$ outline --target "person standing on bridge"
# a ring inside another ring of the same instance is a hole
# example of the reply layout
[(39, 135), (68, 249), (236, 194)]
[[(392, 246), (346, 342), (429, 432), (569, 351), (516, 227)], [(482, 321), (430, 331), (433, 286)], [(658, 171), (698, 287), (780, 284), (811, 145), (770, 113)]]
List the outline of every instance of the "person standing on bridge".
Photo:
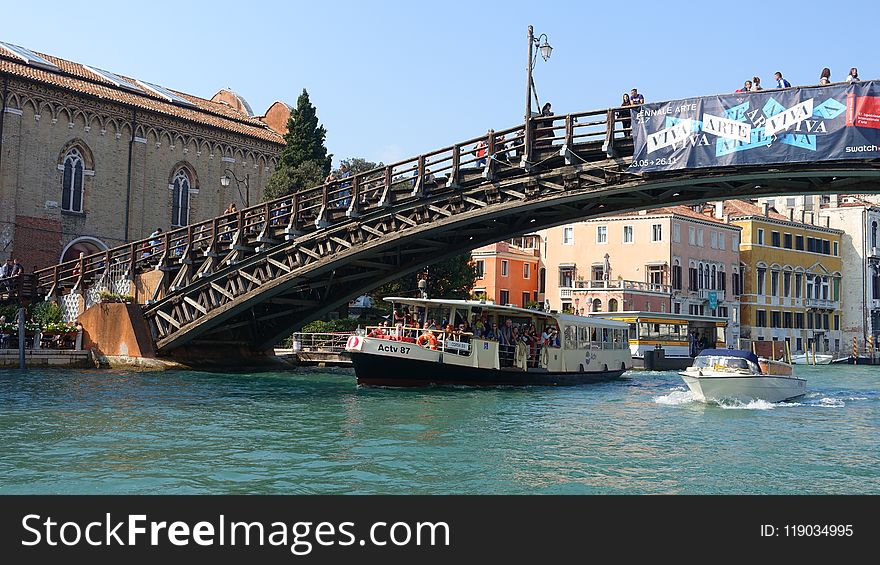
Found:
[[(350, 204), (351, 190), (351, 181), (346, 181), (340, 184), (342, 189), (340, 195), (342, 199), (338, 202), (337, 207), (347, 208)], [(339, 179), (346, 179), (350, 177), (350, 172), (347, 165), (344, 162), (340, 164), (339, 171)]]
[(536, 144), (538, 146), (548, 146), (553, 142), (549, 140), (542, 142), (540, 138), (547, 137), (553, 137), (554, 133), (552, 129), (553, 123), (552, 117), (554, 114), (551, 109), (551, 103), (547, 102), (542, 106), (540, 114), (541, 117), (549, 118), (551, 119), (537, 120), (535, 126), (538, 131), (535, 132)]
[(826, 85), (830, 84), (830, 80), (831, 72), (829, 68), (825, 67), (821, 72), (819, 81), (819, 85)]
[(641, 105), (645, 103), (645, 100), (642, 94), (637, 91), (637, 88), (632, 88), (630, 94), (630, 100), (633, 105)]
[(760, 83), (760, 77), (756, 76), (754, 76), (752, 80), (752, 86), (751, 91), (758, 91), (763, 90), (763, 88)]
[(485, 167), (487, 163), (487, 144), (485, 140), (480, 140), (477, 144), (475, 148), (474, 154), (477, 158), (476, 167)]
[[(622, 110), (617, 112), (617, 119), (621, 121), (622, 128), (623, 128), (625, 137), (631, 137), (631, 111), (627, 109), (628, 110)], [(621, 107), (624, 108), (630, 108), (633, 106), (629, 94), (623, 92)]]
[(0, 267), (0, 280), (2, 280), (2, 288), (9, 290), (9, 285), (7, 280), (11, 275), (13, 267), (13, 262), (12, 258), (7, 258), (5, 264)]
[(776, 82), (776, 88), (790, 88), (791, 86), (790, 82), (783, 78), (782, 72), (778, 71), (774, 75)]
[(852, 67), (854, 68), (851, 68), (846, 80), (846, 82), (859, 82), (860, 80), (858, 75), (858, 71), (856, 67)]

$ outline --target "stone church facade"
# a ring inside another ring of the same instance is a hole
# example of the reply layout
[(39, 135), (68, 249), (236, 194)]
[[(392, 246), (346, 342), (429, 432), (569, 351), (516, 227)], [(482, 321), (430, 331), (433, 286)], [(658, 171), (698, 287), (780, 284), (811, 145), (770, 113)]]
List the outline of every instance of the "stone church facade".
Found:
[[(146, 237), (157, 228), (167, 230), (220, 215), (232, 201), (240, 209), (247, 203), (258, 204), (281, 151), (289, 107), (276, 101), (263, 116), (254, 116), (246, 102), (232, 91), (222, 90), (209, 100), (0, 42), (0, 259), (17, 257), (29, 272), (65, 260)], [(223, 176), (237, 177), (227, 187), (221, 186)]]

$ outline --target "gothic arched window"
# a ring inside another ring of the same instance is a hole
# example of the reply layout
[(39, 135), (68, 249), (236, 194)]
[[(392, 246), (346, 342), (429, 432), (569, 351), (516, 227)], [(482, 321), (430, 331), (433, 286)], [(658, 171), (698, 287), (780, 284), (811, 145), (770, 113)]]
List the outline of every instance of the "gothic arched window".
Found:
[(192, 184), (190, 177), (185, 168), (180, 168), (174, 177), (172, 184), (172, 215), (171, 222), (172, 226), (187, 226), (189, 217), (189, 195)]
[(83, 212), (83, 182), (85, 166), (83, 156), (77, 148), (71, 148), (64, 157), (63, 164), (62, 191), (62, 211)]

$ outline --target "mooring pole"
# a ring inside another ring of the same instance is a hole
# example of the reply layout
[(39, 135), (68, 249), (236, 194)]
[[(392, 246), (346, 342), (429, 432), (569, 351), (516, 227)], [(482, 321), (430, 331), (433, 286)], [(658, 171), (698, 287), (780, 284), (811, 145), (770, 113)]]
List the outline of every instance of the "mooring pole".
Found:
[(26, 368), (25, 359), (25, 308), (21, 307), (18, 312), (18, 325), (19, 347), (19, 366), (22, 371)]

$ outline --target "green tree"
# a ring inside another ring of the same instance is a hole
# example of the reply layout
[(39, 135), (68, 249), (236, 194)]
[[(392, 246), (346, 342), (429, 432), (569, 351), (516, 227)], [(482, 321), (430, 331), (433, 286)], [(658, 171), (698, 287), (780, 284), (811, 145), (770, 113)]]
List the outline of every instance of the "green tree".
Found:
[(264, 200), (271, 200), (306, 189), (321, 185), (324, 181), (326, 175), (317, 163), (309, 161), (292, 168), (284, 168), (280, 167), (272, 174), (267, 183), (264, 193)]
[(285, 145), (280, 156), (278, 167), (268, 181), (265, 193), (265, 199), (272, 199), (305, 189), (320, 185), (331, 169), (332, 158), (324, 144), (326, 136), (325, 128), (319, 125), (316, 109), (311, 102), (307, 91), (304, 89), (298, 99), (296, 108), (292, 110), (287, 124), (288, 130), (284, 137)]
[(355, 157), (347, 159), (341, 161), (341, 164), (345, 164), (348, 168), (351, 175), (355, 175), (379, 168), (384, 167), (383, 162), (375, 163), (362, 158)]
[[(468, 299), (477, 278), (476, 268), (469, 254), (462, 254), (431, 265), (427, 267), (428, 293), (430, 298)], [(422, 275), (411, 274), (386, 284), (370, 293), (380, 299), (387, 296), (395, 296), (412, 297), (419, 296), (418, 283), (418, 277)]]

